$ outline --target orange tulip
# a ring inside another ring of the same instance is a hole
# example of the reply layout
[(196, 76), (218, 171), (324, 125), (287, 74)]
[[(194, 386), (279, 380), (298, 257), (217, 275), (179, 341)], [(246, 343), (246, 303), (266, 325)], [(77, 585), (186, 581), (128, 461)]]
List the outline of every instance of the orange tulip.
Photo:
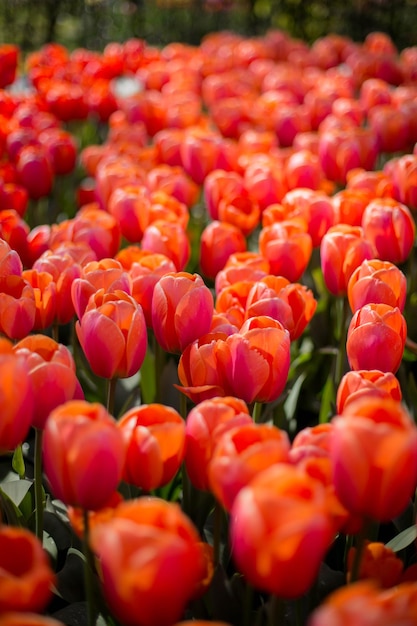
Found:
[(191, 252), (190, 242), (184, 229), (180, 224), (163, 220), (157, 220), (146, 228), (142, 240), (142, 249), (148, 251), (165, 255), (174, 262), (177, 271), (183, 271), (189, 260)]
[(170, 626), (181, 618), (187, 605), (192, 599), (206, 575), (207, 568), (206, 560), (197, 531), (191, 522), (182, 512), (178, 505), (155, 498), (145, 497), (120, 504), (113, 519), (93, 527), (91, 534), (91, 545), (99, 561), (103, 590), (112, 614), (126, 626)]
[(169, 273), (162, 277), (154, 287), (152, 302), (152, 327), (156, 338), (161, 347), (167, 352), (180, 353), (195, 340), (209, 331), (213, 314), (213, 298), (211, 292), (202, 279), (198, 274), (190, 274), (185, 272)]
[(50, 566), (47, 555), (37, 537), (26, 529), (10, 526), (0, 525), (0, 614), (12, 611), (34, 612), (41, 611), (45, 608), (52, 597), (52, 587), (55, 582), (55, 576)]
[(349, 280), (355, 269), (366, 259), (372, 259), (375, 255), (373, 244), (364, 238), (362, 228), (341, 224), (329, 229), (323, 237), (320, 248), (321, 265), (326, 286), (333, 295), (337, 296), (346, 294)]
[(352, 313), (369, 303), (384, 303), (403, 311), (405, 305), (407, 288), (407, 279), (401, 270), (395, 265), (387, 261), (382, 261), (378, 259), (373, 259), (369, 260), (364, 260), (351, 275), (347, 287), (348, 298)]
[(189, 345), (181, 355), (178, 367), (179, 380), (183, 386), (179, 388), (195, 402), (223, 395), (237, 396), (248, 403), (255, 402), (269, 402), (278, 398), (286, 384), (290, 361), (290, 340), (288, 331), (278, 322), (266, 316), (261, 316), (247, 320), (239, 331), (228, 336), (223, 333), (209, 333)]
[(11, 248), (9, 244), (3, 239), (0, 239), (0, 278), (6, 277), (10, 275), (14, 275), (21, 276), (23, 269), (22, 262), (17, 252)]
[(348, 402), (353, 402), (364, 395), (369, 394), (373, 397), (391, 398), (397, 401), (401, 401), (402, 395), (400, 384), (398, 380), (392, 372), (383, 372), (379, 370), (360, 370), (356, 371), (350, 371), (345, 374), (341, 380), (337, 390), (336, 405), (337, 412), (341, 413)]
[(117, 186), (111, 193), (107, 205), (107, 210), (119, 223), (122, 236), (129, 242), (140, 242), (143, 236), (144, 231), (149, 223), (149, 215), (151, 206), (150, 197), (150, 192), (144, 184), (138, 182)]
[(7, 339), (0, 339), (0, 403), (2, 410), (0, 421), (0, 452), (11, 451), (24, 441), (31, 425), (34, 409), (35, 398), (32, 381), (29, 372), (29, 368), (24, 358), (13, 353), (13, 346)]
[(407, 259), (414, 244), (415, 230), (415, 223), (412, 215), (407, 206), (391, 198), (378, 198), (371, 201), (365, 209), (362, 219), (362, 226), (365, 238), (372, 242), (376, 250), (378, 258), (384, 261), (389, 261), (396, 264), (402, 263)]
[[(377, 584), (383, 588), (393, 587), (399, 583), (404, 566), (403, 562), (391, 549), (386, 547), (383, 543), (377, 542), (366, 542), (361, 560), (358, 579), (367, 579), (374, 580)], [(349, 551), (347, 558), (347, 579), (349, 583), (351, 575), (351, 571), (357, 548), (353, 547)]]
[(148, 491), (164, 485), (171, 481), (177, 472), (183, 459), (185, 451), (185, 423), (176, 410), (170, 407), (158, 404), (149, 404), (133, 408), (123, 415), (118, 422), (118, 426), (126, 444), (126, 456), (123, 474), (123, 479), (127, 482)]
[(268, 261), (270, 265), (270, 272), (278, 276), (283, 276), (292, 282), (298, 281), (308, 266), (311, 256), (313, 247), (311, 236), (308, 234), (306, 225), (303, 220), (294, 219), (292, 220), (287, 220), (262, 228), (259, 237), (259, 248), (261, 253)]
[(326, 492), (324, 486), (318, 481), (289, 465), (277, 464), (260, 473), (248, 486), (242, 489), (236, 498), (231, 513), (230, 536), (233, 558), (239, 570), (255, 588), (286, 598), (295, 598), (302, 595), (310, 589), (318, 573), (319, 567), (333, 539), (333, 526), (326, 505)]
[(185, 461), (187, 472), (192, 483), (197, 488), (203, 490), (209, 490), (208, 467), (217, 443), (224, 432), (239, 425), (253, 423), (246, 403), (234, 397), (219, 397), (201, 402), (189, 412), (186, 422), (186, 444)]
[(354, 226), (361, 226), (363, 213), (373, 196), (365, 190), (345, 188), (334, 195), (331, 199), (334, 208), (336, 224), (348, 224)]
[(159, 190), (164, 192), (180, 201), (190, 208), (196, 203), (199, 195), (199, 187), (184, 171), (182, 167), (178, 166), (172, 166), (165, 164), (161, 164), (152, 169), (147, 175), (147, 185), (151, 192)]
[(321, 191), (303, 188), (298, 188), (287, 192), (283, 198), (281, 203), (286, 213), (286, 219), (298, 218), (305, 221), (307, 225), (307, 231), (311, 237), (313, 248), (319, 247), (325, 233), (335, 224), (335, 213), (332, 201), (326, 194)]
[(121, 291), (106, 293), (100, 288), (90, 299), (83, 316), (76, 324), (77, 335), (85, 355), (93, 372), (98, 376), (109, 379), (116, 377), (123, 378), (132, 376), (138, 372), (143, 362), (147, 347), (147, 339), (146, 324), (143, 312), (141, 308), (132, 297)]
[(122, 435), (119, 430), (116, 422), (100, 404), (83, 401), (71, 401), (61, 405), (51, 412), (46, 422), (43, 440), (43, 460), (45, 473), (53, 494), (66, 504), (93, 511), (104, 507), (119, 484), (121, 479), (126, 450)]
[(32, 420), (32, 425), (37, 428), (42, 429), (51, 411), (69, 400), (83, 398), (83, 393), (76, 375), (75, 363), (71, 353), (67, 347), (42, 334), (35, 334), (27, 337), (16, 343), (13, 349), (15, 354), (25, 359), (29, 370), (35, 396), (35, 402)]
[(36, 313), (36, 305), (33, 287), (19, 275), (0, 276), (0, 331), (11, 339), (20, 339), (28, 335), (32, 330), (34, 326)]
[(287, 434), (274, 426), (252, 423), (250, 424), (242, 424), (228, 430), (219, 438), (208, 467), (208, 476), (210, 488), (218, 500), (228, 512), (232, 509), (233, 503), (239, 492), (254, 478), (264, 470), (275, 464), (289, 461), (290, 444)]
[(40, 272), (35, 269), (22, 271), (22, 278), (28, 282), (33, 287), (35, 299), (36, 309), (34, 325), (32, 330), (43, 330), (51, 326), (54, 320), (56, 313), (56, 285), (51, 274), (47, 272)]
[(417, 428), (404, 407), (397, 401), (387, 398), (365, 396), (355, 402), (348, 403), (344, 408), (343, 413), (332, 420), (333, 428), (330, 451), (333, 470), (333, 480), (338, 497), (344, 506), (353, 513), (380, 521), (388, 521), (400, 514), (405, 509), (416, 489), (417, 483)]
[(222, 270), (231, 254), (246, 251), (246, 240), (241, 230), (236, 226), (230, 223), (214, 220), (202, 232), (200, 240), (200, 256), (199, 260), (201, 271), (207, 278), (214, 279), (220, 270)]
[(352, 318), (348, 329), (346, 346), (347, 356), (351, 369), (355, 370), (370, 369), (379, 369), (386, 372), (390, 371), (394, 373), (398, 370), (403, 356), (407, 332), (405, 319), (397, 307), (392, 307), (386, 304), (375, 304), (371, 303), (364, 306), (356, 311)]

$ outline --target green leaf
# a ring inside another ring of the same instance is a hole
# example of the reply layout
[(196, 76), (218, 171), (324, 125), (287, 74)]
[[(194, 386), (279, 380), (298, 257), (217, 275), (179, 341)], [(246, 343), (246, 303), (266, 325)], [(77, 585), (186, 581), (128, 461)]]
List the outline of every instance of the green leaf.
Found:
[(324, 423), (328, 422), (333, 412), (333, 408), (335, 396), (335, 392), (334, 383), (332, 372), (330, 372), (325, 384), (323, 390), (319, 415), (319, 423)]
[(0, 512), (2, 513), (2, 517), (3, 521), (13, 526), (21, 526), (23, 521), (23, 516), (21, 512), (18, 507), (14, 504), (13, 500), (0, 488)]
[(303, 384), (307, 376), (307, 372), (303, 372), (296, 380), (289, 392), (287, 398), (284, 403), (284, 409), (287, 420), (289, 422), (293, 419), (296, 411), (297, 405), (301, 390)]
[(155, 358), (150, 349), (148, 349), (140, 370), (140, 382), (143, 404), (149, 404), (154, 402), (156, 393), (155, 376)]
[(14, 480), (3, 483), (0, 490), (3, 494), (7, 495), (17, 508), (19, 507), (28, 492), (33, 485), (32, 481), (24, 479), (25, 480)]
[(22, 449), (22, 445), (18, 445), (15, 450), (13, 455), (12, 462), (12, 468), (19, 476), (22, 480), (25, 476), (25, 466)]
[(385, 545), (396, 553), (406, 548), (414, 542), (417, 537), (417, 526), (413, 525), (400, 533)]

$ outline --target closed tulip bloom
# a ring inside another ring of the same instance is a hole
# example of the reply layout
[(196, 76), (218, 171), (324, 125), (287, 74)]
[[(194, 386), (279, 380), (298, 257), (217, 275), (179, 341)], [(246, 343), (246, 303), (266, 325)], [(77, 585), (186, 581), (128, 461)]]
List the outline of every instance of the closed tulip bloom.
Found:
[(0, 331), (11, 339), (20, 339), (27, 336), (33, 329), (35, 321), (36, 311), (36, 305), (33, 287), (21, 276), (17, 275), (9, 275), (0, 278)]
[(14, 275), (21, 276), (23, 269), (23, 265), (18, 253), (10, 247), (10, 246), (4, 239), (0, 239), (0, 277), (2, 278), (10, 275)]
[(118, 186), (112, 191), (107, 203), (107, 210), (119, 223), (122, 236), (129, 242), (140, 242), (143, 236), (143, 232), (149, 223), (149, 216), (151, 204), (149, 189), (143, 184), (138, 182)]
[(311, 237), (313, 248), (319, 247), (325, 233), (335, 224), (335, 213), (332, 201), (325, 193), (311, 189), (305, 188), (297, 188), (287, 192), (282, 200), (282, 205), (286, 213), (288, 219), (299, 218), (305, 220), (307, 227), (307, 231)]
[(13, 450), (25, 440), (30, 428), (34, 411), (35, 397), (32, 381), (30, 377), (28, 365), (24, 357), (14, 354), (12, 343), (5, 339), (0, 339), (0, 405), (2, 409), (0, 420), (0, 453)]
[(58, 407), (50, 413), (44, 429), (43, 446), (43, 460), (45, 473), (53, 494), (66, 504), (93, 511), (104, 507), (120, 482), (125, 458), (125, 444), (116, 422), (100, 404), (83, 401), (70, 401)]
[(246, 403), (237, 398), (224, 396), (202, 401), (189, 412), (186, 422), (186, 443), (185, 464), (190, 480), (195, 487), (202, 490), (209, 490), (208, 468), (215, 448), (221, 436), (228, 430), (242, 424), (249, 424), (253, 423)]
[(234, 501), (239, 492), (257, 475), (274, 464), (288, 461), (290, 445), (287, 433), (271, 425), (250, 423), (239, 425), (225, 432), (218, 441), (208, 468), (209, 485), (217, 499), (227, 511), (231, 510)]
[(108, 379), (116, 377), (123, 378), (132, 376), (138, 372), (143, 362), (147, 347), (147, 335), (145, 318), (141, 308), (132, 297), (121, 291), (106, 293), (100, 288), (90, 299), (84, 314), (76, 324), (77, 335), (85, 355), (93, 372), (98, 376)]
[(412, 215), (407, 206), (391, 198), (376, 198), (368, 204), (363, 214), (362, 221), (362, 226), (365, 238), (373, 243), (377, 253), (377, 257), (384, 261), (389, 261), (396, 264), (402, 263), (407, 259), (414, 244), (415, 232), (415, 223)]
[(33, 330), (43, 330), (52, 325), (56, 314), (56, 285), (51, 274), (47, 272), (39, 272), (35, 269), (25, 270), (22, 274), (23, 279), (33, 286), (36, 306), (35, 320)]
[(407, 283), (406, 277), (398, 267), (389, 261), (382, 261), (378, 259), (364, 260), (361, 265), (353, 272), (349, 280), (347, 292), (349, 303), (353, 313), (365, 305), (371, 303), (384, 303), (397, 308), (403, 311), (406, 299)]
[[(395, 552), (380, 542), (366, 542), (362, 556), (359, 571), (358, 580), (365, 579), (373, 580), (378, 583), (381, 588), (388, 588), (398, 584), (404, 567), (404, 563), (400, 558), (396, 556)], [(352, 547), (348, 552), (347, 561), (347, 580), (350, 581), (351, 577), (351, 572), (355, 555), (356, 548)]]
[(189, 260), (191, 252), (190, 242), (184, 229), (180, 224), (163, 220), (156, 220), (145, 229), (142, 241), (142, 249), (156, 253), (163, 254), (173, 261), (178, 272), (184, 270)]
[(356, 311), (352, 318), (348, 329), (346, 346), (347, 356), (351, 369), (355, 370), (370, 369), (379, 369), (383, 371), (395, 373), (399, 368), (403, 355), (407, 333), (407, 327), (405, 319), (398, 307), (392, 307), (386, 304), (371, 304), (364, 306)]
[(277, 464), (262, 472), (246, 487), (236, 497), (231, 513), (230, 536), (233, 558), (239, 570), (255, 588), (271, 593), (283, 598), (297, 598), (310, 589), (318, 573), (320, 565), (333, 539), (333, 526), (326, 508), (326, 490), (321, 483), (290, 465)]
[(239, 228), (231, 223), (221, 222), (216, 220), (211, 222), (203, 231), (201, 235), (200, 246), (200, 254), (199, 261), (202, 274), (211, 279), (214, 279), (220, 270), (224, 268), (230, 255), (237, 252), (242, 252), (246, 251), (247, 244), (244, 236)]
[(342, 414), (332, 419), (333, 427), (330, 452), (333, 471), (333, 480), (338, 497), (344, 506), (353, 513), (379, 521), (387, 521), (401, 514), (406, 507), (414, 493), (417, 485), (417, 428), (404, 407), (397, 401), (385, 398), (366, 396), (346, 405)]
[(170, 626), (181, 618), (188, 604), (193, 598), (206, 573), (206, 564), (199, 536), (191, 521), (187, 518), (178, 505), (155, 498), (144, 497), (119, 505), (115, 516), (109, 521), (93, 528), (91, 534), (91, 545), (99, 561), (102, 585), (106, 600), (113, 615), (122, 623), (128, 626)]
[(160, 346), (167, 352), (180, 353), (192, 342), (209, 331), (214, 310), (212, 293), (198, 274), (191, 274), (184, 272), (166, 274), (162, 277), (155, 286), (152, 301), (152, 327), (156, 338)]
[(299, 280), (309, 264), (313, 248), (311, 237), (307, 231), (307, 227), (304, 220), (294, 219), (292, 220), (287, 220), (262, 228), (259, 237), (259, 248), (261, 253), (268, 261), (270, 265), (270, 273), (287, 278), (289, 281), (294, 282)]
[(185, 422), (174, 408), (158, 404), (149, 404), (133, 408), (123, 415), (118, 422), (118, 426), (126, 444), (126, 458), (123, 473), (123, 478), (126, 482), (148, 491), (164, 485), (171, 481), (177, 472), (183, 459), (185, 450)]
[[(330, 594), (323, 604), (314, 610), (309, 619), (308, 626), (327, 626), (334, 625), (349, 626), (354, 623), (357, 626), (389, 626), (394, 623), (390, 621), (391, 616), (387, 615), (387, 611), (380, 599), (381, 591), (374, 581), (361, 581), (353, 584), (344, 586)], [(406, 626), (412, 626), (411, 622), (405, 622)]]
[(50, 566), (47, 554), (36, 536), (27, 529), (3, 525), (0, 525), (0, 615), (10, 611), (37, 612), (43, 611), (52, 597), (52, 588), (55, 583), (55, 575)]
[(343, 224), (340, 225), (330, 228), (324, 236), (321, 243), (320, 250), (321, 266), (325, 283), (328, 289), (333, 295), (337, 296), (346, 294), (349, 280), (355, 269), (366, 259), (372, 259), (375, 255), (373, 244), (364, 238), (362, 228)]
[(34, 334), (22, 339), (13, 346), (14, 353), (26, 359), (36, 398), (32, 423), (34, 427), (42, 429), (50, 412), (59, 405), (69, 400), (83, 398), (83, 392), (76, 375), (76, 366), (70, 350), (64, 345), (43, 334)]
[(83, 266), (81, 276), (73, 281), (71, 288), (71, 296), (75, 311), (79, 319), (83, 316), (89, 300), (91, 296), (101, 289), (107, 292), (113, 292), (119, 290), (131, 294), (131, 281), (129, 276), (119, 261), (112, 258), (106, 258), (99, 261), (91, 261)]
[(337, 390), (336, 405), (336, 409), (338, 413), (342, 412), (347, 403), (354, 401), (369, 393), (371, 397), (391, 398), (397, 401), (401, 401), (402, 395), (400, 384), (398, 380), (392, 372), (383, 372), (379, 370), (360, 370), (356, 371), (350, 371), (345, 374), (341, 380)]

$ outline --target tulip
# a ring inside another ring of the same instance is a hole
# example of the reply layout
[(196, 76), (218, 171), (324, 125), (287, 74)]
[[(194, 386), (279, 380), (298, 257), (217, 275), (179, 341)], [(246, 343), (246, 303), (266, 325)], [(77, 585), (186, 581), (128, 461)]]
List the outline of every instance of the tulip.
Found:
[(17, 163), (17, 169), (19, 177), (19, 181), (27, 190), (30, 198), (36, 200), (49, 195), (52, 190), (54, 174), (52, 164), (49, 156), (44, 148), (40, 146), (35, 147), (31, 146), (27, 146), (22, 148), (19, 152)]
[(235, 225), (242, 233), (246, 237), (252, 233), (259, 223), (261, 211), (258, 203), (254, 200), (245, 188), (240, 192), (235, 194), (231, 193), (225, 195), (220, 199), (218, 207), (218, 216), (220, 221)]
[(228, 196), (236, 196), (245, 191), (243, 178), (235, 171), (214, 170), (207, 175), (204, 181), (203, 190), (204, 199), (209, 215), (213, 221), (219, 221), (219, 205), (222, 199)]
[(378, 369), (382, 371), (395, 373), (400, 365), (404, 350), (407, 332), (406, 321), (398, 308), (383, 304), (375, 304), (371, 303), (364, 306), (356, 311), (352, 318), (348, 329), (346, 347), (347, 356), (351, 369), (357, 370), (368, 369)]
[(69, 132), (59, 128), (48, 128), (39, 133), (39, 142), (45, 147), (51, 162), (54, 174), (57, 175), (66, 175), (71, 173), (75, 168), (77, 160), (77, 147), (75, 139)]
[(334, 208), (336, 224), (348, 224), (352, 226), (361, 226), (363, 213), (373, 196), (365, 190), (345, 188), (336, 193), (331, 199)]
[(393, 183), (393, 197), (400, 202), (412, 210), (417, 209), (417, 154), (406, 154), (387, 163), (385, 167), (386, 171)]
[(231, 512), (230, 538), (233, 558), (239, 570), (254, 587), (284, 598), (297, 598), (310, 589), (318, 573), (319, 567), (333, 539), (333, 528), (326, 506), (326, 491), (321, 483), (293, 467), (285, 464), (277, 464), (260, 473), (237, 496)]
[(104, 507), (120, 482), (125, 458), (125, 444), (116, 422), (100, 404), (74, 400), (64, 403), (51, 412), (46, 422), (43, 439), (43, 460), (46, 477), (54, 495), (66, 504), (93, 511)]
[(28, 243), (29, 227), (25, 221), (15, 210), (11, 209), (8, 210), (4, 209), (0, 211), (0, 237), (8, 243), (10, 247), (18, 253), (24, 266), (28, 264)]
[(145, 185), (139, 183), (133, 184), (119, 186), (114, 189), (110, 195), (107, 205), (107, 209), (111, 215), (115, 217), (119, 224), (122, 236), (129, 242), (141, 242), (144, 231), (149, 223), (149, 216), (151, 205), (149, 191)]
[(149, 491), (164, 485), (171, 481), (177, 472), (183, 459), (185, 451), (185, 423), (176, 410), (170, 407), (158, 404), (149, 404), (133, 408), (123, 415), (118, 422), (118, 426), (126, 444), (126, 458), (123, 473), (123, 480), (144, 490)]
[[(223, 313), (231, 323), (240, 329), (244, 322), (248, 298), (251, 292), (256, 285), (256, 282), (249, 280), (240, 280), (242, 281), (235, 282), (223, 288), (217, 295), (215, 308), (217, 313)], [(278, 320), (282, 323), (282, 318)], [(272, 313), (268, 310), (268, 314)]]
[(284, 209), (287, 219), (299, 218), (305, 221), (307, 225), (307, 231), (311, 237), (313, 248), (319, 247), (325, 233), (335, 224), (335, 214), (333, 205), (331, 200), (326, 194), (321, 191), (303, 188), (298, 188), (287, 192), (283, 198), (281, 203)]
[(330, 594), (323, 604), (314, 610), (308, 622), (308, 626), (328, 626), (335, 623), (343, 626), (347, 626), (353, 623), (357, 626), (388, 626), (392, 623), (392, 615), (389, 615), (387, 610), (381, 601), (381, 593), (374, 581), (361, 581), (354, 584), (344, 586)]
[(181, 355), (178, 367), (178, 374), (182, 387), (178, 387), (195, 402), (217, 396), (227, 395), (236, 396), (248, 403), (257, 402), (270, 402), (278, 398), (286, 385), (290, 361), (290, 340), (288, 331), (278, 322), (266, 316), (261, 316), (247, 320), (239, 331), (228, 336), (219, 332), (208, 333), (188, 346)]
[(417, 429), (410, 416), (400, 403), (389, 398), (365, 396), (355, 402), (348, 403), (344, 408), (343, 413), (332, 420), (333, 428), (330, 451), (335, 489), (340, 500), (347, 509), (355, 514), (379, 521), (387, 521), (401, 514), (406, 507), (415, 491), (417, 484)]
[(303, 220), (295, 219), (293, 220), (288, 220), (265, 227), (260, 231), (259, 240), (259, 248), (261, 253), (268, 261), (270, 265), (270, 272), (278, 276), (283, 276), (293, 283), (299, 280), (309, 264), (313, 248), (311, 236), (307, 233), (307, 226)]
[(20, 275), (9, 275), (0, 277), (0, 331), (11, 339), (20, 339), (28, 335), (32, 330), (34, 326), (36, 313), (36, 306), (34, 290), (30, 284)]
[(8, 612), (0, 615), (0, 626), (64, 626), (63, 622), (57, 620), (52, 618), (32, 613)]
[(358, 399), (365, 395), (370, 394), (370, 397), (374, 397), (391, 398), (397, 401), (401, 401), (402, 395), (400, 384), (398, 380), (392, 372), (383, 372), (379, 370), (359, 370), (357, 371), (350, 371), (345, 374), (341, 380), (337, 390), (336, 405), (337, 412), (341, 413), (347, 404)]
[(151, 224), (145, 229), (142, 240), (142, 249), (148, 251), (165, 255), (174, 262), (177, 271), (183, 271), (188, 262), (191, 252), (190, 243), (186, 233), (180, 224), (163, 220), (157, 220)]
[(56, 285), (51, 274), (47, 272), (39, 272), (35, 269), (30, 270), (26, 270), (22, 272), (22, 278), (28, 282), (33, 287), (36, 307), (35, 318), (33, 329), (34, 331), (43, 330), (51, 326), (54, 320), (56, 313)]
[(172, 166), (165, 164), (161, 164), (152, 169), (147, 175), (147, 185), (151, 192), (159, 190), (164, 192), (173, 197), (190, 208), (196, 203), (199, 195), (199, 187), (184, 171), (182, 167), (178, 166)]
[(252, 424), (242, 424), (228, 430), (219, 438), (208, 467), (208, 476), (210, 488), (220, 503), (230, 512), (238, 493), (254, 478), (264, 470), (275, 464), (289, 461), (290, 444), (287, 434), (274, 426), (269, 425), (250, 423)]
[(14, 210), (20, 217), (24, 217), (28, 206), (29, 196), (27, 189), (23, 186), (16, 183), (2, 183), (0, 186), (0, 205), (3, 210)]
[[(13, 346), (7, 339), (0, 339), (0, 404), (2, 408), (2, 413), (0, 421), (0, 452), (11, 451), (24, 441), (29, 431), (34, 410), (35, 398), (32, 381), (29, 372), (29, 368), (24, 358), (13, 353)], [(19, 392), (15, 393), (18, 388)]]
[[(380, 587), (385, 588), (393, 587), (399, 583), (404, 566), (403, 562), (400, 558), (396, 556), (395, 552), (380, 542), (366, 542), (362, 555), (358, 576), (358, 580), (367, 579), (376, 581)], [(351, 575), (353, 562), (355, 557), (356, 548), (352, 547), (349, 551), (347, 558), (347, 579), (349, 583)]]
[(357, 127), (353, 124), (344, 122), (344, 126), (340, 128), (334, 128), (320, 131), (319, 142), (319, 154), (320, 162), (326, 177), (331, 180), (344, 185), (346, 182), (348, 172), (355, 168), (361, 167), (367, 170), (373, 170), (375, 164), (378, 152), (378, 146), (377, 139), (373, 131), (369, 128)]
[(11, 275), (21, 276), (23, 269), (22, 262), (17, 252), (11, 248), (9, 244), (4, 240), (0, 238), (0, 278), (4, 278)]
[(29, 369), (29, 374), (31, 378), (36, 399), (34, 409), (32, 424), (35, 428), (43, 429), (49, 413), (59, 405), (75, 398), (83, 398), (83, 393), (77, 378), (75, 363), (71, 353), (67, 347), (44, 335), (36, 334), (27, 337), (16, 343), (13, 349), (15, 354), (25, 359)]
[(50, 566), (47, 554), (44, 550), (40, 541), (28, 530), (24, 528), (0, 525), (0, 615), (10, 611), (35, 612), (44, 610), (52, 596), (52, 587), (55, 583), (55, 576)]
[(162, 277), (154, 287), (152, 302), (152, 326), (156, 339), (161, 347), (167, 352), (180, 353), (195, 340), (209, 331), (213, 314), (213, 298), (211, 292), (202, 279), (198, 274), (191, 274), (184, 272), (166, 274)]
[(244, 236), (239, 228), (232, 224), (215, 220), (210, 223), (202, 232), (200, 242), (200, 257), (199, 262), (202, 273), (209, 279), (214, 279), (220, 270), (222, 270), (231, 254), (246, 251), (247, 244)]
[(14, 82), (16, 75), (19, 56), (19, 49), (17, 45), (13, 44), (3, 43), (0, 47), (0, 58), (1, 62), (0, 65), (1, 69), (0, 78), (0, 88), (3, 89)]
[(170, 626), (181, 618), (188, 604), (194, 596), (206, 573), (205, 558), (197, 531), (191, 522), (182, 512), (178, 505), (154, 498), (146, 497), (119, 505), (115, 516), (109, 521), (93, 528), (91, 534), (91, 546), (99, 561), (102, 585), (107, 602), (113, 615), (126, 626)]
[(402, 263), (407, 259), (414, 244), (415, 230), (415, 223), (412, 215), (409, 209), (401, 203), (390, 198), (378, 198), (371, 201), (366, 208), (363, 214), (362, 221), (362, 226), (365, 238), (372, 242), (376, 250), (378, 258), (384, 261), (389, 261), (395, 264)]
[(374, 303), (384, 303), (393, 307), (397, 307), (402, 313), (405, 305), (407, 288), (407, 279), (401, 270), (395, 265), (387, 261), (382, 261), (378, 259), (373, 259), (369, 260), (364, 260), (351, 275), (347, 287), (348, 300), (353, 313), (367, 304)]
[(188, 475), (192, 484), (198, 489), (209, 490), (208, 468), (215, 448), (221, 436), (228, 430), (240, 425), (253, 423), (248, 411), (246, 403), (234, 397), (219, 397), (201, 402), (190, 411), (186, 420), (186, 442), (185, 463)]
[(147, 347), (147, 339), (146, 324), (142, 309), (131, 296), (122, 291), (117, 290), (106, 294), (103, 289), (99, 289), (90, 299), (83, 316), (76, 324), (76, 332), (82, 348), (93, 372), (98, 376), (109, 379), (130, 377), (138, 372), (143, 362)]
[(373, 245), (363, 237), (363, 232), (361, 228), (342, 224), (329, 229), (323, 237), (320, 248), (320, 254), (322, 271), (326, 286), (333, 295), (337, 296), (346, 294), (349, 280), (355, 269), (366, 259), (371, 259), (375, 257)]
[(245, 168), (244, 177), (244, 184), (251, 197), (255, 199), (259, 205), (262, 212), (268, 206), (275, 203), (280, 203), (288, 190), (287, 182), (285, 176), (285, 170), (278, 160), (269, 155), (254, 155)]

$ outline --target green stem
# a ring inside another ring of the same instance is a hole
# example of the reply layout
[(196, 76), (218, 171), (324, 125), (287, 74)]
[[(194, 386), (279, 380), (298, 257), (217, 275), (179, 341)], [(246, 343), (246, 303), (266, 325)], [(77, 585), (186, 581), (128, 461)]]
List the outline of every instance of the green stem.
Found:
[(303, 598), (301, 597), (294, 600), (295, 625), (298, 626), (302, 626), (305, 622), (304, 617), (303, 602)]
[(214, 517), (213, 540), (213, 552), (214, 566), (216, 567), (220, 560), (220, 551), (221, 539), (223, 516), (223, 511), (220, 504), (216, 499), (214, 510)]
[(255, 401), (253, 407), (252, 415), (254, 423), (259, 423), (262, 411), (262, 403), (260, 402)]
[(362, 527), (361, 531), (358, 533), (356, 542), (354, 558), (352, 566), (350, 579), (350, 583), (353, 583), (359, 580), (360, 568), (364, 551), (366, 545), (366, 541), (368, 537), (368, 532), (370, 525), (368, 520), (365, 520)]
[(284, 623), (285, 617), (285, 604), (282, 599), (275, 595), (271, 595), (270, 600), (268, 626), (279, 626)]
[(349, 303), (347, 297), (343, 297), (342, 308), (340, 319), (339, 334), (338, 339), (339, 343), (336, 360), (334, 381), (336, 391), (338, 387), (344, 372), (344, 366), (346, 354), (346, 330), (347, 322), (349, 314)]
[(106, 402), (107, 412), (114, 416), (115, 400), (115, 393), (117, 381), (117, 378), (107, 379), (107, 385)]
[(34, 463), (34, 479), (35, 501), (35, 528), (36, 535), (41, 542), (43, 542), (43, 527), (44, 505), (44, 497), (42, 479), (42, 452), (43, 430), (35, 428), (35, 440)]
[(52, 327), (51, 331), (52, 339), (58, 343), (59, 343), (59, 325), (57, 321), (54, 321)]
[(83, 550), (85, 559), (84, 564), (84, 579), (87, 608), (88, 626), (94, 626), (96, 622), (96, 616), (97, 614), (95, 606), (93, 573), (94, 569), (94, 565), (93, 558), (90, 547), (89, 518), (89, 514), (88, 510), (84, 509), (83, 514), (84, 529), (83, 536)]
[(155, 382), (155, 402), (160, 403), (163, 401), (162, 396), (161, 383), (162, 375), (165, 364), (166, 358), (166, 354), (157, 341), (154, 336), (154, 350)]
[(243, 602), (243, 612), (244, 610), (243, 619), (243, 626), (252, 626), (252, 618), (253, 596), (254, 594), (252, 585), (247, 581), (246, 582), (245, 592)]

